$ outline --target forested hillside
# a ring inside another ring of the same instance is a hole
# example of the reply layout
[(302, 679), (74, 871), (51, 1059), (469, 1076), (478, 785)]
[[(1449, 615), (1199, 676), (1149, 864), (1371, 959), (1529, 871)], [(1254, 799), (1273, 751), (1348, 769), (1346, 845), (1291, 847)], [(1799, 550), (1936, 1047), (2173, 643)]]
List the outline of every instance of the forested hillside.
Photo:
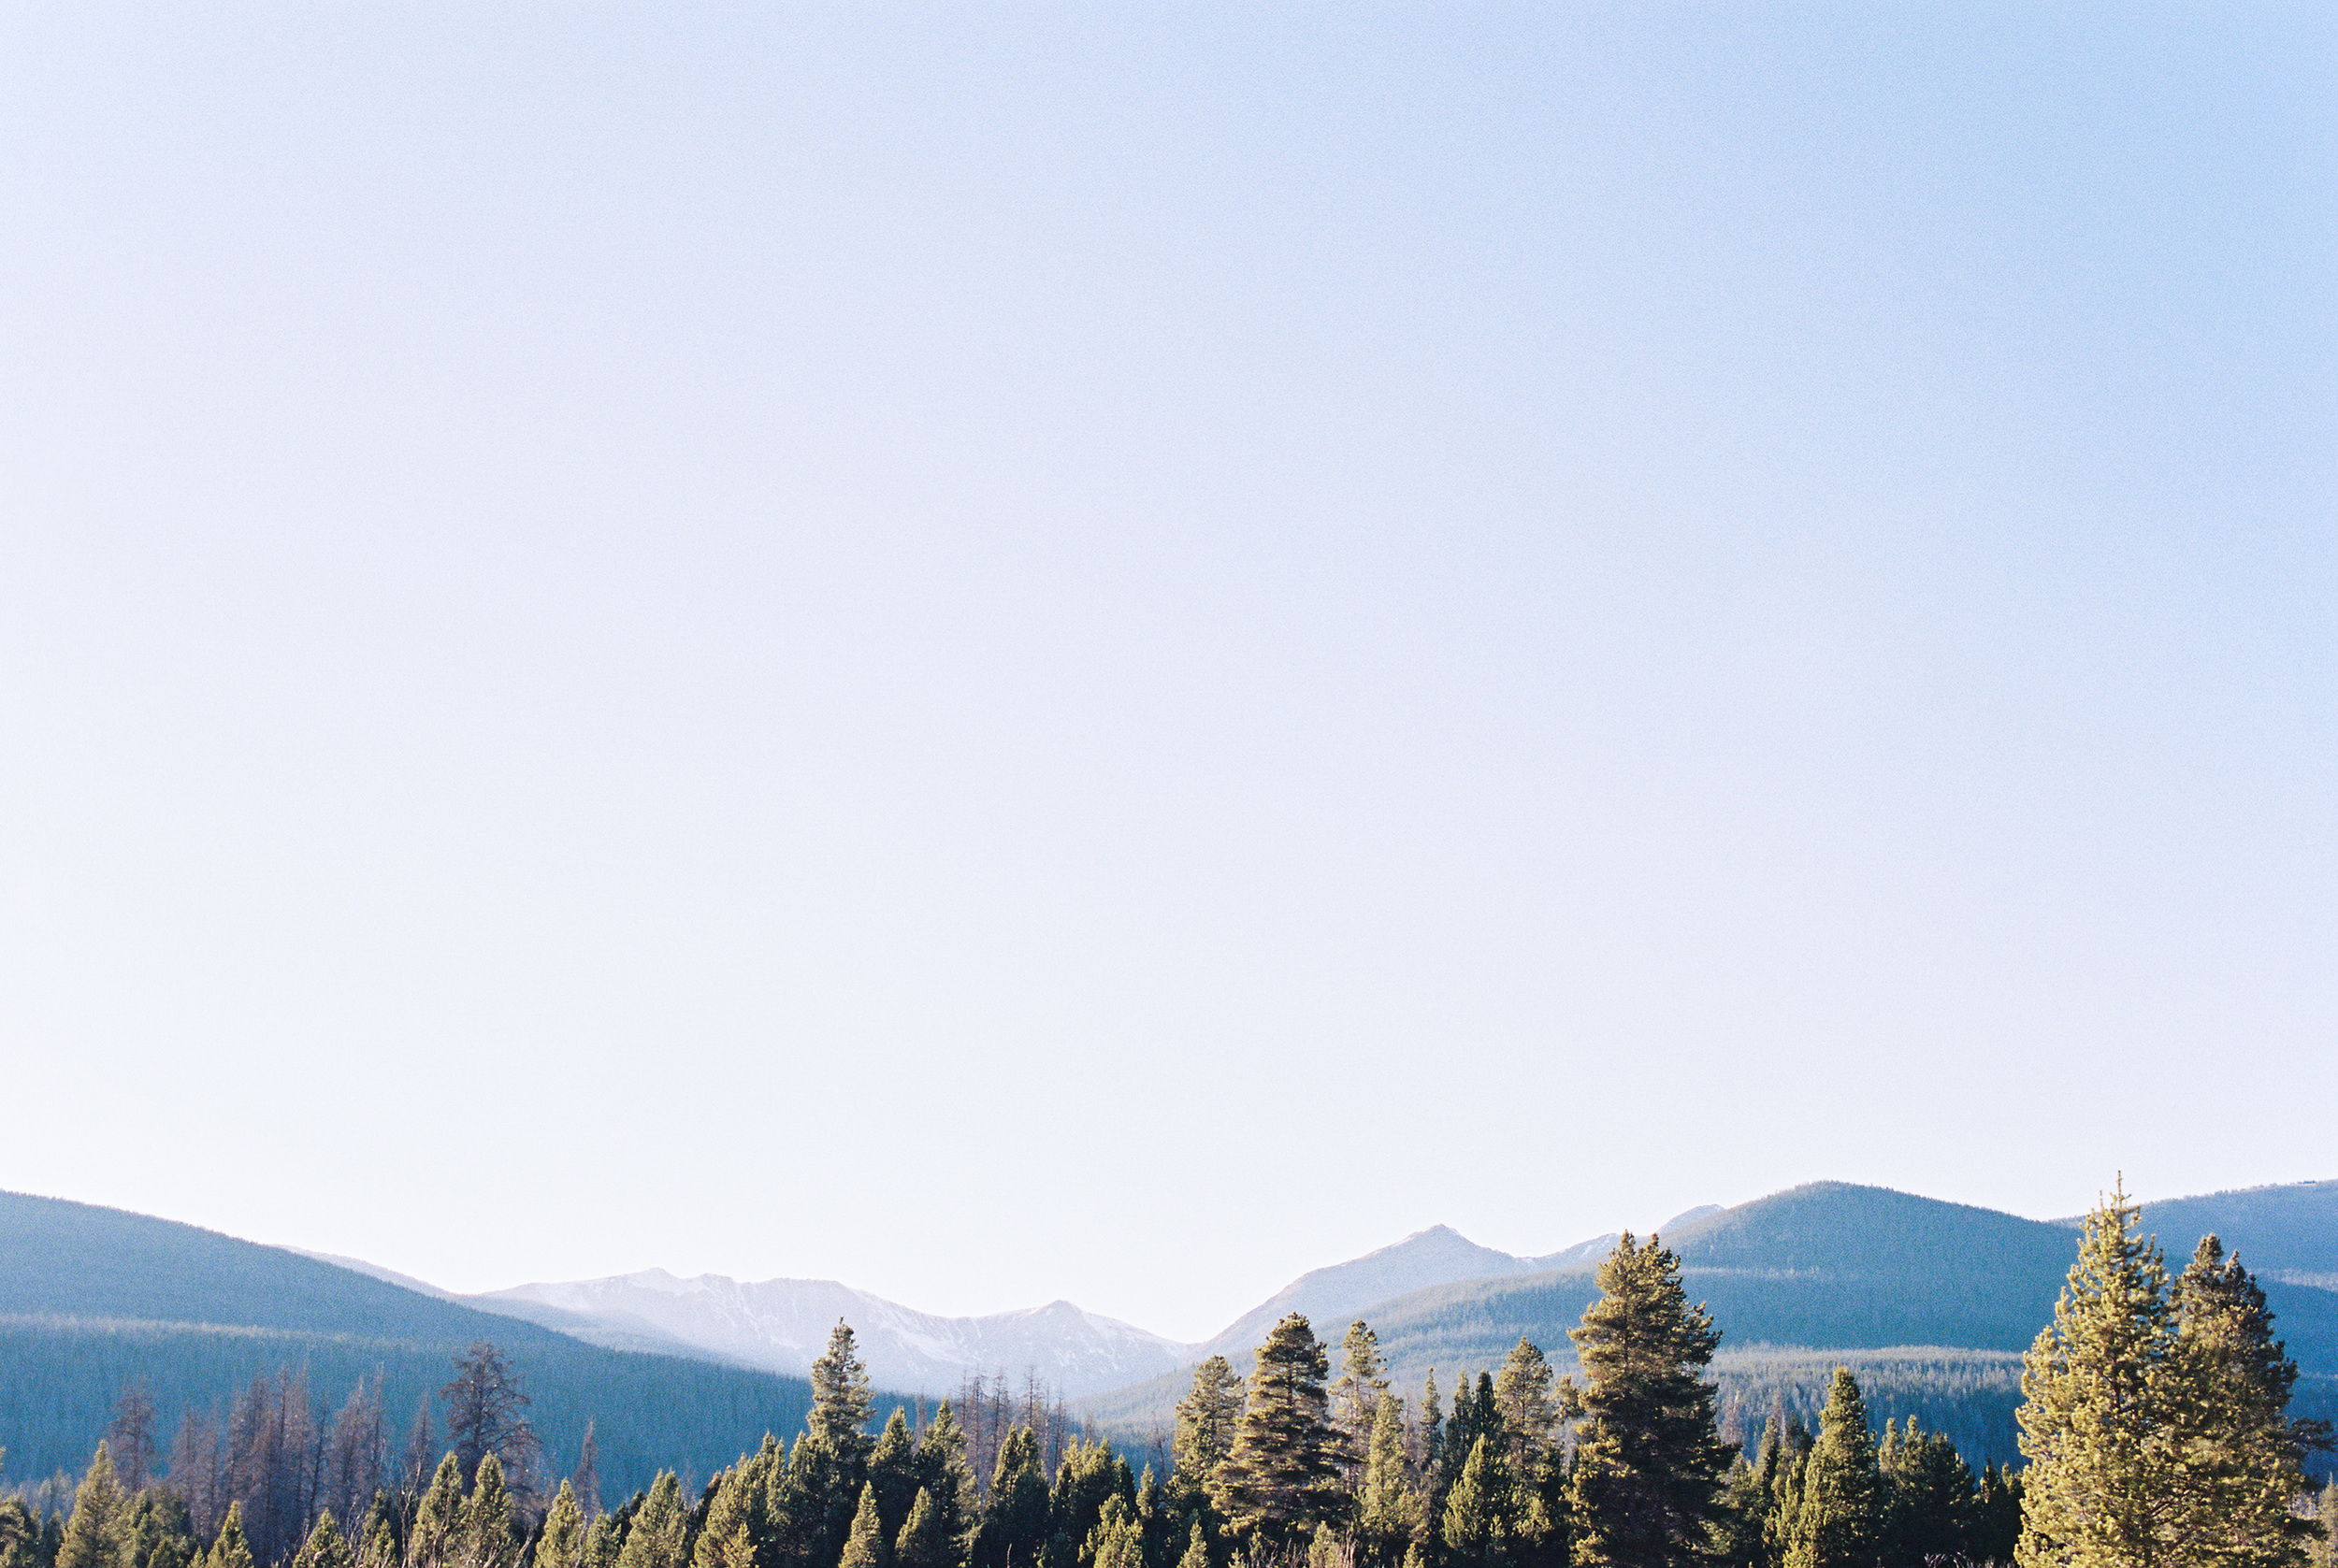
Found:
[[(2011, 1461), (2017, 1384), (2010, 1365), (2052, 1316), (2074, 1241), (2063, 1226), (1874, 1187), (1821, 1182), (1693, 1219), (1664, 1239), (1681, 1256), (1686, 1286), (1711, 1312), (1727, 1337), (1712, 1370), (1721, 1384), (1725, 1424), (1755, 1423), (1775, 1405), (1816, 1414), (1838, 1361), (1861, 1366), (1878, 1418), (1916, 1415), (1934, 1430), (1952, 1430), (1977, 1460)], [(1597, 1294), (1594, 1268), (1583, 1266), (1432, 1286), (1352, 1310), (1372, 1324), (1396, 1386), (1418, 1389), (1434, 1367), (1450, 1393), (1456, 1372), (1494, 1367), (1522, 1337), (1541, 1345), (1564, 1366), (1569, 1330)], [(2264, 1286), (2291, 1354), (2309, 1374), (2338, 1374), (2338, 1293), (2271, 1280)], [(1165, 1424), (1185, 1378), (1172, 1374), (1080, 1403), (1085, 1413), (1132, 1442)], [(2325, 1374), (2302, 1387), (2301, 1409), (2331, 1414), (2338, 1389)], [(1241, 1369), (1251, 1345), (1213, 1344)]]
[(164, 1444), (189, 1409), (224, 1420), (232, 1401), (256, 1379), (288, 1372), (304, 1378), (304, 1399), (337, 1410), (362, 1378), (374, 1380), (395, 1442), (403, 1442), (419, 1401), (446, 1383), (454, 1359), (478, 1340), (493, 1341), (516, 1362), (533, 1402), (529, 1413), (552, 1466), (572, 1466), (587, 1420), (597, 1420), (601, 1467), (613, 1488), (644, 1485), (660, 1466), (711, 1472), (767, 1431), (790, 1431), (801, 1422), (810, 1394), (803, 1379), (703, 1361), (599, 1348), (537, 1326), (431, 1298), (310, 1258), (167, 1221), (53, 1199), (0, 1193), (0, 1440), (8, 1476), (20, 1481), (82, 1466), (129, 1378), (145, 1380)]

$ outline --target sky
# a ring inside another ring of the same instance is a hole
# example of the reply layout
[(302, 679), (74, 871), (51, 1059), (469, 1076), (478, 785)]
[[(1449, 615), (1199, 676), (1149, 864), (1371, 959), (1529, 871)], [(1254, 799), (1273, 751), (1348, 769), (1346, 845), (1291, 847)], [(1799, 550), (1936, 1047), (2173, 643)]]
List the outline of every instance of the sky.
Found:
[(1437, 1223), (1522, 1254), (1822, 1178), (1873, 1183), (2042, 1217), (2079, 1212), (2117, 1177), (2145, 1197), (2329, 1176), (2338, 1051), (2337, 17), (2320, 6), (301, 4), (11, 7), (0, 44), (0, 1184), (366, 1259), (462, 1290), (642, 1269), (837, 1278), (931, 1312), (989, 1312), (1056, 1300), (1200, 1339), (1297, 1274)]

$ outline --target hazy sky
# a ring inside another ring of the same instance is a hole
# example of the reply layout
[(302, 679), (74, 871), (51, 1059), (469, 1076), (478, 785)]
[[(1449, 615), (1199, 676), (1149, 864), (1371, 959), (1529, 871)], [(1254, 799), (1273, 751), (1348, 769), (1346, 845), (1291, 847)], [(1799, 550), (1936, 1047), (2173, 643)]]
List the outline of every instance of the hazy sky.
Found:
[(1520, 1252), (1827, 1177), (2057, 1216), (2122, 1171), (2146, 1195), (2331, 1175), (2338, 1048), (2338, 21), (2318, 6), (403, 6), (302, 4), (14, 7), (0, 21), (0, 1183), (368, 1258), (463, 1289), (642, 1268), (840, 1278), (934, 1311), (998, 1310), (1061, 1297), (1182, 1337), (1206, 1334), (1296, 1273), (1438, 1222)]

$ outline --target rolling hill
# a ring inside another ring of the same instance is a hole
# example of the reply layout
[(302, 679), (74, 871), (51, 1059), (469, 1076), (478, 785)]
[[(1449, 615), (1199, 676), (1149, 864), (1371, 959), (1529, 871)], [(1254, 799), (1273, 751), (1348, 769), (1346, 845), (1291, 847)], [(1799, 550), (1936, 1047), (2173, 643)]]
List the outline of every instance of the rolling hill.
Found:
[(801, 1426), (810, 1395), (802, 1379), (696, 1359), (605, 1349), (542, 1327), (403, 1287), (329, 1262), (173, 1222), (56, 1199), (0, 1192), (0, 1436), (11, 1477), (38, 1476), (83, 1466), (126, 1379), (145, 1377), (158, 1404), (163, 1441), (187, 1408), (218, 1412), (237, 1388), (284, 1369), (305, 1370), (312, 1398), (336, 1406), (361, 1376), (382, 1375), (390, 1420), (401, 1439), (417, 1403), (446, 1382), (453, 1359), (475, 1340), (489, 1340), (512, 1358), (533, 1402), (530, 1413), (556, 1473), (572, 1466), (585, 1421), (597, 1420), (602, 1474), (613, 1497), (647, 1483), (659, 1467), (681, 1466), (703, 1476), (756, 1444), (766, 1430), (790, 1434)]
[[(1774, 1407), (1813, 1415), (1839, 1359), (1864, 1365), (1877, 1380), (1876, 1416), (1919, 1414), (1930, 1427), (1955, 1431), (1976, 1458), (2011, 1459), (2016, 1359), (2049, 1319), (2075, 1247), (2068, 1227), (1875, 1187), (1820, 1182), (1673, 1224), (1663, 1239), (1680, 1254), (1690, 1294), (1707, 1304), (1726, 1337), (1715, 1372), (1742, 1428)], [(1372, 1323), (1399, 1390), (1411, 1392), (1435, 1367), (1449, 1399), (1456, 1371), (1494, 1369), (1522, 1336), (1535, 1341), (1562, 1368), (1571, 1365), (1566, 1334), (1597, 1294), (1593, 1261), (1442, 1283), (1338, 1311), (1317, 1328), (1330, 1339), (1351, 1315)], [(2294, 1284), (2267, 1282), (2281, 1331), (2302, 1367), (2321, 1375), (2303, 1389), (2302, 1405), (2319, 1411), (2338, 1397), (2338, 1293)], [(1083, 1408), (1111, 1430), (1144, 1436), (1162, 1423), (1190, 1379), (1180, 1372), (1085, 1402)], [(1235, 1348), (1232, 1331), (1211, 1345), (1244, 1368), (1255, 1339)]]

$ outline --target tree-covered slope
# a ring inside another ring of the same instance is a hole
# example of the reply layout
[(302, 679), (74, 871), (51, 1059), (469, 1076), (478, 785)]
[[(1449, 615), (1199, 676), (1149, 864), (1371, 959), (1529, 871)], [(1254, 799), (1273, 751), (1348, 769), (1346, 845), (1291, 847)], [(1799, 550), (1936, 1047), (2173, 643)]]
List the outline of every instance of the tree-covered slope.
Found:
[(454, 1359), (475, 1340), (491, 1340), (511, 1357), (533, 1403), (528, 1410), (556, 1474), (573, 1465), (585, 1421), (596, 1421), (602, 1474), (613, 1497), (647, 1482), (658, 1468), (681, 1468), (703, 1476), (755, 1445), (766, 1430), (785, 1435), (800, 1428), (810, 1396), (802, 1378), (699, 1360), (601, 1348), (532, 1324), (423, 1295), (330, 1263), (177, 1223), (59, 1200), (0, 1193), (0, 1437), (9, 1478), (80, 1471), (127, 1379), (143, 1378), (155, 1397), (162, 1443), (189, 1408), (217, 1416), (253, 1378), (305, 1369), (310, 1401), (336, 1407), (361, 1378), (381, 1374), (394, 1446), (402, 1445), (418, 1402), (448, 1382)]
[[(2255, 1272), (2338, 1288), (2338, 1180), (2298, 1183), (2227, 1191), (2142, 1203), (2142, 1225), (2172, 1252), (2187, 1252), (2202, 1234), (2215, 1233)], [(2073, 1218), (2059, 1223), (2075, 1229), (2082, 1221)]]
[[(2077, 1242), (2064, 1226), (1876, 1187), (1821, 1182), (1687, 1220), (1663, 1239), (1681, 1254), (1689, 1292), (1707, 1304), (1724, 1333), (1724, 1405), (1781, 1400), (1791, 1410), (1822, 1397), (1834, 1355), (1872, 1367), (1881, 1378), (1876, 1415), (1914, 1413), (1988, 1441), (1988, 1453), (2008, 1459), (2013, 1391), (2004, 1359), (2024, 1350), (2050, 1319)], [(1433, 1366), (1449, 1399), (1456, 1372), (1494, 1369), (1522, 1336), (1535, 1341), (1562, 1367), (1572, 1361), (1568, 1334), (1597, 1293), (1592, 1263), (1565, 1269), (1443, 1283), (1372, 1303), (1316, 1327), (1335, 1341), (1350, 1315), (1371, 1322), (1400, 1390), (1411, 1394)], [(2269, 1279), (2265, 1287), (2292, 1355), (2310, 1372), (2338, 1374), (2338, 1293)], [(1162, 1421), (1190, 1378), (1173, 1374), (1085, 1403), (1094, 1417), (1133, 1434)], [(2179, 1264), (2198, 1235), (2162, 1221), (2158, 1230)], [(2302, 1397), (2318, 1408), (2331, 1400), (2331, 1384), (2316, 1380)], [(1213, 1345), (1247, 1372), (1247, 1345)]]

